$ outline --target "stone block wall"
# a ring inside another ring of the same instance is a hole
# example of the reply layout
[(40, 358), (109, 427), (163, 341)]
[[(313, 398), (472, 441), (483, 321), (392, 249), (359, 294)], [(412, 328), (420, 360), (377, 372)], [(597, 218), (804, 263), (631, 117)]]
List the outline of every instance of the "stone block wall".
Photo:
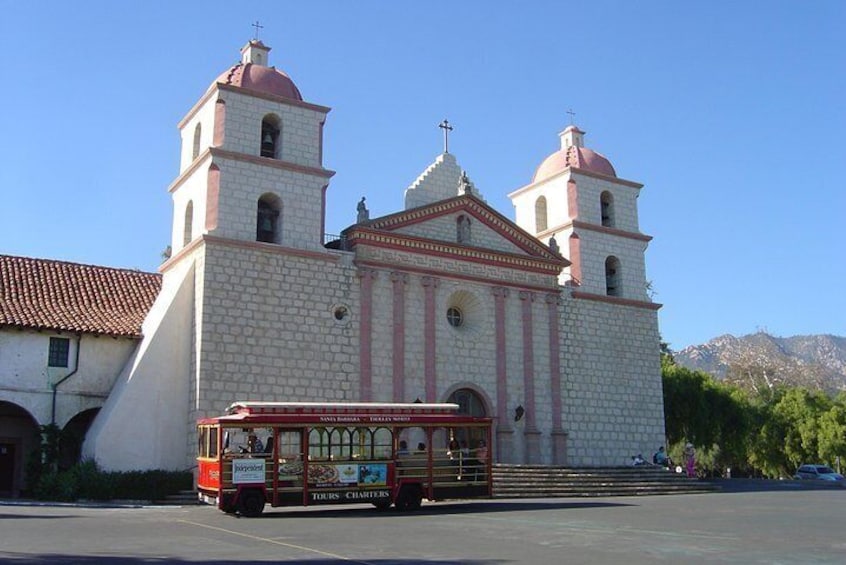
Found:
[(239, 400), (296, 401), (306, 400), (352, 401), (358, 398), (359, 345), (355, 314), (341, 324), (334, 316), (333, 309), (336, 304), (348, 305), (353, 313), (358, 311), (358, 287), (354, 267), (340, 263), (337, 257), (327, 254), (325, 258), (305, 257), (276, 250), (241, 248), (219, 243), (206, 245), (201, 303), (202, 309), (198, 341), (203, 346), (198, 363), (197, 406), (199, 416), (220, 414), (230, 403)]
[(626, 464), (630, 455), (651, 452), (664, 443), (663, 398), (660, 364), (657, 313), (651, 310), (567, 297), (562, 307), (562, 353), (564, 429), (568, 431), (568, 465), (589, 467)]

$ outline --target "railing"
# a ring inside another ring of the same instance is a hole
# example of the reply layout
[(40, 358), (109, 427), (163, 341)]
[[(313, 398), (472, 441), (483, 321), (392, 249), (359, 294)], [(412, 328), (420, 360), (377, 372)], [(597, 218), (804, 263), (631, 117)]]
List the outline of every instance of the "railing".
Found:
[(323, 242), (324, 247), (331, 249), (335, 249), (343, 251), (349, 251), (349, 242), (345, 235), (340, 235), (324, 233)]

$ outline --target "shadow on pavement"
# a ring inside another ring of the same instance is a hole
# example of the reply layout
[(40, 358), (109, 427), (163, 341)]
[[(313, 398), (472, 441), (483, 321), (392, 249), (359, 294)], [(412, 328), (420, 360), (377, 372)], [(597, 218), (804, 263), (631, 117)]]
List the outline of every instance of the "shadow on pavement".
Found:
[(846, 484), (815, 480), (781, 480), (759, 479), (708, 479), (703, 481), (719, 487), (719, 492), (728, 493), (769, 492), (801, 491), (816, 490), (830, 490), (846, 492)]
[[(176, 559), (169, 557), (133, 557), (118, 555), (84, 556), (65, 554), (28, 554), (0, 552), (0, 560), (18, 565), (55, 564), (65, 565), (76, 564), (86, 565), (103, 563), (121, 565), (128, 565), (158, 563), (186, 563), (210, 565), (230, 565), (234, 562), (230, 560), (207, 560), (203, 561)], [(256, 560), (246, 559), (237, 561), (237, 565), (256, 565), (264, 563), (280, 563), (285, 564), (306, 563), (310, 565), (352, 565), (356, 564), (377, 565), (488, 565), (506, 564), (507, 560), (448, 560), (394, 559), (336, 559), (280, 560), (276, 558), (265, 560)]]
[(634, 504), (602, 501), (557, 501), (553, 499), (546, 501), (515, 501), (429, 504), (425, 504), (419, 509), (412, 511), (400, 511), (393, 509), (379, 511), (369, 506), (347, 506), (339, 508), (312, 506), (308, 510), (301, 508), (293, 511), (267, 508), (261, 517), (266, 519), (295, 517), (300, 519), (336, 517), (379, 518), (389, 516), (393, 519), (409, 518), (432, 515), (451, 515), (475, 513), (485, 513), (563, 509), (605, 508), (632, 506)]

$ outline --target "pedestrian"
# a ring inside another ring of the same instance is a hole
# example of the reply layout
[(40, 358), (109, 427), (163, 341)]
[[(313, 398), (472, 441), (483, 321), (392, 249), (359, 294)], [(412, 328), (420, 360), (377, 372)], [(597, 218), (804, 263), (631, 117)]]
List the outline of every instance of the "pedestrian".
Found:
[(683, 454), (684, 454), (685, 464), (686, 473), (689, 478), (693, 478), (696, 476), (695, 469), (695, 448), (691, 443), (687, 443), (685, 446)]

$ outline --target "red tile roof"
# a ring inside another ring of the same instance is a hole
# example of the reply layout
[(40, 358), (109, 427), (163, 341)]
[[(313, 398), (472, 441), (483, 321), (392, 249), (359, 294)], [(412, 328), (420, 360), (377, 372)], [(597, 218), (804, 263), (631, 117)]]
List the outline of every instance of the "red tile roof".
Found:
[(50, 260), (0, 255), (0, 325), (134, 337), (141, 337), (141, 325), (161, 288), (161, 275), (152, 273)]

